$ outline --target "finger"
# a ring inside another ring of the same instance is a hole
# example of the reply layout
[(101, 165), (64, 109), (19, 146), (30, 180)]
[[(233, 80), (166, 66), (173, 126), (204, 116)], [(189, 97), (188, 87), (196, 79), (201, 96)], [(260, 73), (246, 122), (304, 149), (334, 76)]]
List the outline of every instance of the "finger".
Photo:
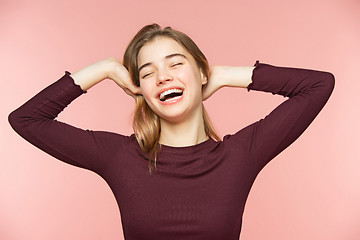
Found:
[(128, 89), (124, 89), (125, 93), (134, 98), (135, 100), (136, 98), (136, 94), (135, 94), (131, 91)]
[(129, 85), (129, 90), (136, 95), (142, 94), (141, 93), (141, 88), (137, 86), (133, 85), (131, 85), (130, 87)]
[(209, 92), (206, 86), (204, 89), (203, 87), (202, 94), (202, 99), (203, 101), (208, 99), (210, 97)]
[(210, 96), (208, 95), (203, 95), (202, 99), (203, 101), (207, 100)]
[(132, 85), (128, 88), (124, 89), (126, 93), (136, 99), (136, 96), (141, 95), (142, 95), (142, 93), (140, 87), (134, 86)]

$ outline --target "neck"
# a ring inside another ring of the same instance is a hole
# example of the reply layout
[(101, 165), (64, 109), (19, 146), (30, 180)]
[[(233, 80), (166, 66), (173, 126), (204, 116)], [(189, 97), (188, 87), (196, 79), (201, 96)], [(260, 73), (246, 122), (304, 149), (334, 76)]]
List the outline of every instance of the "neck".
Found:
[(169, 146), (178, 147), (182, 147), (195, 145), (208, 140), (208, 137), (206, 136), (203, 117), (202, 114), (198, 114), (191, 119), (188, 119), (179, 123), (174, 123), (167, 121), (163, 119), (160, 120), (161, 126), (161, 133), (159, 141), (161, 145), (162, 144)]

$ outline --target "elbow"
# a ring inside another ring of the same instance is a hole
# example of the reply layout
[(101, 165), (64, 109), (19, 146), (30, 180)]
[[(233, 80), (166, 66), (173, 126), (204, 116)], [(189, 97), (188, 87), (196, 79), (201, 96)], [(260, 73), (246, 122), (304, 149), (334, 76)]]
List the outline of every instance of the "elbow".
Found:
[(328, 89), (329, 95), (330, 96), (334, 89), (335, 85), (335, 77), (332, 73), (328, 72), (326, 72), (326, 74), (325, 81)]
[(327, 75), (326, 80), (328, 85), (331, 90), (331, 92), (332, 92), (335, 86), (335, 77), (332, 73), (328, 72), (327, 71)]
[(18, 120), (19, 118), (17, 114), (17, 110), (15, 110), (9, 114), (8, 117), (8, 121), (11, 127), (16, 131), (18, 128), (18, 122), (19, 122)]
[(325, 95), (326, 92), (327, 99), (331, 95), (334, 89), (335, 85), (335, 77), (332, 73), (328, 72), (319, 72), (321, 75), (318, 76), (318, 80), (316, 84), (316, 85), (320, 87), (321, 86), (322, 91)]
[(21, 114), (18, 109), (16, 110), (15, 110), (8, 115), (8, 121), (10, 125), (17, 133), (21, 132), (21, 129), (25, 127), (23, 125), (24, 121), (23, 122), (24, 117)]

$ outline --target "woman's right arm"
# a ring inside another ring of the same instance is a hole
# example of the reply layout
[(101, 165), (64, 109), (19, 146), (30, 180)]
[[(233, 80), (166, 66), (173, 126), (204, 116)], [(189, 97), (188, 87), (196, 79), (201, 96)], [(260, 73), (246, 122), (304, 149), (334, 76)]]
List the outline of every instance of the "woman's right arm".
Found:
[(132, 84), (128, 72), (117, 59), (110, 58), (98, 62), (84, 68), (72, 74), (68, 72), (57, 81), (44, 89), (9, 115), (9, 121), (14, 130), (25, 139), (42, 150), (63, 161), (73, 165), (99, 172), (106, 167), (106, 159), (108, 154), (117, 147), (121, 136), (117, 134), (97, 131), (84, 130), (56, 120), (55, 119), (62, 110), (75, 99), (84, 93), (88, 89), (104, 79), (109, 78), (113, 80), (130, 95), (134, 96), (139, 93), (138, 88)]
[(126, 68), (121, 64), (120, 60), (113, 58), (110, 58), (97, 62), (82, 69), (70, 75), (74, 80), (75, 84), (80, 85), (81, 89), (85, 91), (101, 81), (108, 78), (111, 79), (126, 92), (126, 93), (135, 98), (135, 94), (140, 94), (140, 89), (132, 83), (130, 76)]

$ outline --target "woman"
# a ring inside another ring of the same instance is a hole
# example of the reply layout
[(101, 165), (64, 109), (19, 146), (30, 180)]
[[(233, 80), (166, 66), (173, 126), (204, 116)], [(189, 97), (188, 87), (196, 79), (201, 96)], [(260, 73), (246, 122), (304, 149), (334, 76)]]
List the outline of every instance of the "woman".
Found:
[[(331, 94), (334, 86), (334, 76), (330, 73), (312, 70), (278, 67), (256, 62), (254, 67), (209, 67), (205, 57), (192, 40), (182, 33), (169, 28), (161, 29), (156, 23), (142, 28), (131, 42), (124, 55), (123, 64), (117, 59), (111, 58), (97, 62), (72, 74), (68, 72), (56, 82), (46, 88), (10, 115), (9, 120), (13, 128), (28, 141), (64, 162), (94, 171), (106, 180), (115, 195), (120, 211), (125, 239), (239, 239), (244, 206), (251, 187), (257, 175), (265, 165), (301, 135), (324, 106)], [(134, 118), (134, 134), (128, 136), (106, 132), (84, 130), (53, 120), (66, 106), (93, 86), (106, 78), (112, 79), (128, 94), (136, 99), (136, 108)], [(210, 123), (202, 102), (223, 86), (239, 87), (278, 94), (289, 97), (266, 117), (220, 140)]]

